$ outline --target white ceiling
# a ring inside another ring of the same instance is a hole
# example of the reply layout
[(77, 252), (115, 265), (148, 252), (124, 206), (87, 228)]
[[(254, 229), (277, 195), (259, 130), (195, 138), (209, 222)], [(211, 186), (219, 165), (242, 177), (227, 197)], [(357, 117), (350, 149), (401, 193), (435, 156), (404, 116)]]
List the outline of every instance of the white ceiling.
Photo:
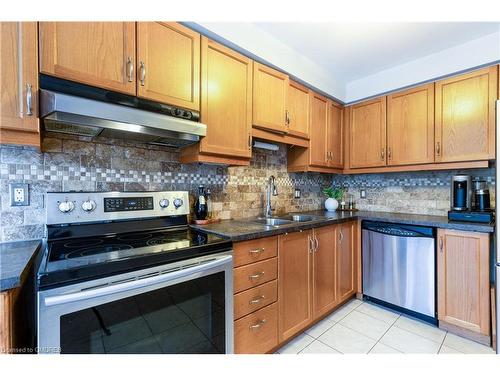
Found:
[(478, 22), (392, 23), (327, 23), (274, 22), (270, 23), (253, 23), (259, 28), (324, 68), (332, 74), (342, 77), (343, 82), (349, 82), (437, 52), (499, 31), (499, 23)]

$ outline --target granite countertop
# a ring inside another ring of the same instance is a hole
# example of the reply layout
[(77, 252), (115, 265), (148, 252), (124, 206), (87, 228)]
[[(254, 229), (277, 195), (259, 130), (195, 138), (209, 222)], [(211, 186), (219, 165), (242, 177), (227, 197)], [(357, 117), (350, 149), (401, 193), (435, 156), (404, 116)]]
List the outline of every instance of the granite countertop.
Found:
[(224, 220), (220, 222), (206, 225), (191, 225), (192, 227), (208, 233), (212, 233), (226, 237), (236, 242), (253, 239), (317, 227), (348, 221), (354, 219), (372, 220), (403, 224), (417, 225), (441, 228), (490, 233), (494, 232), (494, 224), (484, 224), (451, 222), (444, 216), (425, 215), (384, 212), (363, 211), (351, 212), (330, 212), (324, 211), (314, 211), (302, 212), (299, 214), (316, 216), (314, 221), (295, 223), (278, 227), (266, 226), (252, 222), (253, 219), (231, 220)]
[(32, 240), (28, 241), (24, 241), (5, 243), (0, 243), (0, 293), (20, 286), (26, 275), (30, 265), (37, 251), (41, 246), (41, 240)]

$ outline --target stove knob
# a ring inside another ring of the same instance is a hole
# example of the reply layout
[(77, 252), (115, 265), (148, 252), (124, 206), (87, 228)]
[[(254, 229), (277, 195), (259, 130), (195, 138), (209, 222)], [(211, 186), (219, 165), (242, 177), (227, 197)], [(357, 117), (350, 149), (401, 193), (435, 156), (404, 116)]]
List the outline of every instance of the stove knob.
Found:
[(95, 201), (89, 199), (89, 200), (84, 201), (81, 206), (82, 210), (86, 212), (91, 212), (95, 210), (96, 206), (96, 205)]
[(73, 211), (74, 207), (75, 207), (73, 202), (71, 201), (62, 201), (64, 202), (60, 202), (58, 206), (59, 211), (63, 213), (68, 213), (72, 211)]
[(176, 209), (177, 209), (183, 205), (183, 200), (179, 198), (175, 198), (177, 199), (174, 199), (173, 203)]
[(167, 208), (169, 205), (169, 200), (164, 198), (159, 201), (159, 204), (161, 208)]

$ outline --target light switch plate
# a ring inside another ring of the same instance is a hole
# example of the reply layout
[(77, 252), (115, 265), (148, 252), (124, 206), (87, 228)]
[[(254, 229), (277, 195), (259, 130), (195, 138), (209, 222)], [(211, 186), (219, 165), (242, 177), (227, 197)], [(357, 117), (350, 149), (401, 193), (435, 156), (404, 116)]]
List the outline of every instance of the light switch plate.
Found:
[(29, 185), (25, 183), (10, 183), (10, 196), (11, 206), (29, 206)]
[(365, 189), (361, 189), (360, 192), (360, 198), (365, 199), (366, 197), (366, 191)]

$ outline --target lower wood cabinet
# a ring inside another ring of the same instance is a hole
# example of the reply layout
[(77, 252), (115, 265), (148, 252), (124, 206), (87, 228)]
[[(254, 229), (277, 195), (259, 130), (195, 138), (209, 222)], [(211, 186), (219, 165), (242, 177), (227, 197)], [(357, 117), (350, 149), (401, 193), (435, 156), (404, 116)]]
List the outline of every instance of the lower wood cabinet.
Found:
[(343, 223), (337, 226), (337, 236), (338, 240), (337, 247), (337, 294), (338, 302), (341, 303), (352, 297), (356, 290), (357, 284), (357, 263), (356, 259), (357, 255), (357, 233), (358, 223), (354, 221)]
[(279, 247), (278, 251), (279, 267), (278, 297), (279, 311), (279, 336), (281, 341), (286, 340), (302, 330), (311, 323), (313, 319), (312, 304), (312, 274), (313, 270), (312, 263), (312, 246), (313, 230), (302, 231), (290, 233), (279, 236)]
[(235, 334), (234, 345), (235, 353), (240, 354), (263, 354), (267, 352), (278, 345), (277, 327), (278, 325), (278, 304), (274, 303), (236, 321), (234, 327), (234, 336)]
[(438, 229), (438, 240), (437, 270), (438, 278), (438, 316), (440, 328), (446, 329), (485, 344), (490, 345), (490, 319), (489, 271), (490, 263), (489, 258), (490, 248), (489, 245), (489, 234)]

